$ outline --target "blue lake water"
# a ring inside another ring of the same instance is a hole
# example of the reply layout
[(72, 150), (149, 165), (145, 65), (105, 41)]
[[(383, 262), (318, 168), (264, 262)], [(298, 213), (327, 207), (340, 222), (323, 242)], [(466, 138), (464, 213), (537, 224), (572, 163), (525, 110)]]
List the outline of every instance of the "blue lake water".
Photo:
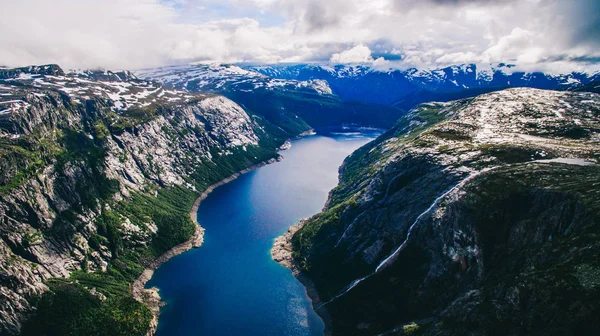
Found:
[(157, 336), (192, 335), (274, 335), (323, 335), (323, 323), (313, 310), (304, 288), (292, 275), (290, 271), (271, 260), (270, 252), (274, 239), (300, 220), (316, 213), (323, 207), (329, 191), (337, 184), (338, 168), (346, 156), (378, 135), (374, 133), (359, 133), (315, 135), (293, 141), (290, 149), (282, 152), (284, 160), (249, 173), (215, 190), (201, 204), (198, 211), (198, 221), (206, 229), (204, 246), (175, 257), (161, 266), (147, 286), (160, 288), (161, 297), (168, 304), (162, 308)]

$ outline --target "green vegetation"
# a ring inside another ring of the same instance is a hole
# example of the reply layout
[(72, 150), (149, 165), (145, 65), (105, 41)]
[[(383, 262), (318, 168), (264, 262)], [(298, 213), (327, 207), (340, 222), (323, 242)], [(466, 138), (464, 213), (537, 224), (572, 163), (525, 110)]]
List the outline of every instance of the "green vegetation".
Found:
[(279, 129), (288, 137), (300, 134), (312, 128), (308, 124), (289, 109), (285, 96), (277, 96), (267, 91), (245, 92), (232, 92), (228, 97), (245, 108), (254, 116), (259, 116), (265, 120), (275, 128)]
[(96, 139), (101, 140), (105, 139), (110, 133), (110, 132), (107, 127), (106, 127), (102, 121), (98, 120), (94, 125), (93, 128)]
[(110, 131), (116, 134), (120, 134), (126, 131), (131, 131), (136, 126), (150, 121), (164, 114), (171, 113), (168, 106), (152, 104), (144, 107), (133, 107), (129, 108), (120, 115), (113, 114), (113, 115), (108, 114), (107, 116), (112, 121), (108, 123)]
[[(456, 306), (448, 316), (442, 316), (443, 328), (449, 333), (456, 333), (468, 329), (477, 333), (483, 328), (490, 330), (503, 330), (508, 333), (525, 333), (529, 330), (536, 330), (544, 334), (585, 334), (596, 328), (595, 321), (590, 317), (598, 313), (597, 303), (600, 296), (600, 265), (595, 251), (599, 250), (600, 186), (598, 179), (600, 169), (596, 166), (578, 166), (562, 164), (525, 164), (501, 168), (482, 176), (466, 186), (468, 190), (462, 204), (469, 209), (469, 217), (477, 219), (475, 226), (481, 243), (487, 275), (479, 288), (481, 294), (475, 299), (461, 304), (470, 307), (468, 313)], [(518, 305), (498, 293), (500, 288), (506, 292), (517, 290), (522, 297), (527, 297), (530, 303), (526, 313), (517, 315), (494, 315), (500, 310), (518, 309)], [(467, 314), (485, 317), (474, 321), (462, 317)], [(520, 232), (516, 237), (507, 232), (514, 232), (516, 226)], [(532, 232), (545, 232), (533, 239)], [(510, 243), (511, 249), (504, 248)], [(523, 325), (527, 325), (527, 329), (521, 329)]]
[(148, 308), (126, 295), (102, 297), (92, 295), (89, 290), (74, 282), (54, 280), (49, 282), (50, 290), (43, 295), (37, 304), (37, 314), (35, 319), (30, 320), (23, 326), (22, 335), (27, 336), (76, 336), (80, 335), (93, 336), (110, 335), (121, 336), (142, 336), (146, 334), (150, 322), (152, 318), (152, 314)]
[(345, 250), (341, 249), (332, 249), (331, 241), (325, 238), (335, 236), (340, 238), (344, 229), (343, 223), (347, 224), (349, 219), (358, 214), (358, 209), (355, 196), (346, 201), (336, 205), (308, 219), (302, 228), (292, 236), (293, 258), (298, 261), (302, 270), (313, 279), (319, 280), (324, 279), (328, 280), (316, 282), (317, 289), (321, 298), (330, 298), (339, 293), (339, 290), (348, 284), (348, 279), (354, 279), (371, 271), (370, 266), (359, 259), (350, 260), (344, 256)]
[[(423, 104), (413, 110), (408, 114), (397, 120), (395, 126), (371, 142), (357, 150), (344, 161), (342, 178), (337, 187), (333, 189), (330, 195), (329, 205), (333, 206), (343, 202), (352, 196), (368, 183), (369, 178), (375, 174), (378, 168), (378, 162), (386, 162), (392, 154), (396, 152), (397, 148), (412, 142), (416, 146), (429, 147), (436, 143), (429, 140), (426, 135), (427, 130), (447, 119), (450, 113), (468, 103), (469, 99), (453, 102), (452, 108), (443, 104), (431, 103)], [(457, 141), (471, 139), (462, 131), (451, 129), (443, 132), (433, 133), (432, 135)], [(454, 126), (460, 129), (468, 126), (455, 123)], [(441, 146), (440, 151), (447, 150), (449, 146)], [(381, 145), (387, 142), (386, 147)]]
[[(52, 290), (42, 296), (37, 306), (37, 314), (28, 322), (25, 335), (141, 335), (146, 333), (151, 314), (147, 308), (130, 297), (130, 284), (140, 276), (145, 265), (171, 248), (189, 239), (195, 231), (195, 226), (188, 213), (199, 193), (180, 186), (158, 189), (156, 197), (143, 193), (134, 193), (131, 199), (112, 205), (113, 210), (105, 210), (96, 218), (97, 233), (89, 241), (90, 247), (98, 251), (105, 247), (111, 251), (113, 259), (109, 264), (106, 272), (98, 272), (90, 273), (83, 271), (73, 273), (69, 281), (52, 280)], [(266, 160), (276, 155), (273, 151), (250, 147), (245, 151), (240, 150), (231, 155), (222, 156), (215, 160), (217, 164), (208, 164), (199, 166), (194, 176), (198, 181), (191, 181), (202, 190), (211, 185), (259, 160)], [(149, 246), (139, 245), (132, 245), (125, 240), (121, 226), (126, 217), (137, 227), (143, 228), (153, 223), (158, 229)], [(93, 289), (107, 298), (104, 302), (91, 295), (88, 289)], [(110, 328), (98, 329), (98, 320), (111, 324)], [(71, 311), (64, 307), (76, 307), (77, 313)], [(74, 219), (66, 218), (64, 222), (75, 223)], [(58, 318), (64, 313), (69, 318)]]
[(26, 232), (23, 237), (22, 240), (23, 245), (28, 247), (37, 243), (41, 240), (42, 236), (43, 235), (39, 232)]
[(45, 167), (52, 162), (52, 159), (63, 150), (57, 140), (62, 133), (58, 132), (46, 138), (38, 132), (33, 132), (30, 134), (16, 139), (0, 138), (0, 194), (5, 194), (24, 183), (41, 171)]
[[(352, 198), (344, 202), (328, 209), (310, 218), (298, 232), (292, 237), (293, 253), (293, 257), (298, 260), (300, 260), (301, 266), (304, 271), (310, 272), (311, 266), (308, 262), (308, 256), (315, 240), (315, 237), (320, 234), (326, 234), (332, 230), (337, 230), (341, 220), (342, 213), (349, 208), (353, 208), (357, 206), (356, 198)], [(327, 225), (327, 229), (323, 227)]]
[[(195, 225), (189, 216), (189, 212), (198, 194), (186, 188), (179, 186), (175, 186), (158, 190), (157, 196), (155, 197), (139, 193), (134, 194), (131, 200), (122, 204), (117, 211), (122, 215), (130, 219), (133, 224), (142, 228), (146, 227), (148, 223), (154, 223), (157, 227), (159, 233), (152, 240), (150, 247), (150, 251), (154, 256), (158, 256), (165, 252), (169, 249), (189, 239), (195, 233)], [(117, 249), (115, 252), (119, 257), (122, 251)], [(109, 241), (112, 239), (108, 237)]]
[[(0, 139), (0, 193), (5, 194), (22, 185), (48, 168), (57, 178), (53, 191), (71, 207), (59, 210), (51, 228), (24, 234), (21, 244), (27, 248), (47, 239), (86, 245), (80, 235), (86, 236), (89, 249), (80, 260), (81, 271), (74, 272), (69, 279), (52, 279), (46, 282), (50, 289), (41, 296), (29, 298), (36, 309), (23, 326), (23, 335), (145, 335), (153, 314), (145, 307), (131, 298), (131, 284), (153, 260), (171, 248), (188, 240), (194, 234), (196, 227), (189, 215), (189, 211), (200, 192), (219, 181), (252, 165), (277, 157), (275, 150), (287, 139), (310, 129), (306, 121), (294, 113), (288, 111), (305, 110), (307, 119), (325, 115), (336, 123), (340, 112), (347, 107), (335, 98), (327, 99), (299, 91), (297, 95), (277, 96), (266, 106), (264, 97), (259, 94), (251, 96), (246, 108), (257, 125), (254, 130), (260, 138), (259, 145), (234, 148), (216, 146), (210, 150), (210, 158), (198, 162), (197, 153), (176, 153), (185, 183), (196, 188), (149, 183), (139, 192), (131, 192), (128, 198), (120, 200), (112, 198), (120, 188), (119, 182), (106, 176), (107, 141), (112, 140), (120, 146), (119, 139), (111, 136), (129, 132), (135, 134), (138, 126), (162, 116), (170, 123), (161, 128), (172, 143), (193, 135), (203, 138), (211, 131), (209, 122), (203, 127), (185, 128), (181, 115), (169, 104), (126, 109), (118, 113), (109, 109), (104, 99), (93, 99), (74, 106), (66, 96), (49, 96), (50, 103), (63, 102), (66, 110), (56, 111), (57, 119), (42, 120), (39, 128), (19, 137)], [(124, 150), (113, 152), (123, 164), (128, 162), (128, 153)], [(33, 214), (28, 223), (35, 227), (44, 227)], [(97, 231), (90, 234), (87, 228), (91, 217)], [(104, 272), (96, 269), (103, 266), (99, 256), (108, 263)], [(149, 164), (156, 173), (156, 160), (149, 159)], [(363, 109), (363, 118), (369, 112)], [(131, 226), (141, 229), (131, 231)], [(390, 109), (394, 114), (398, 109)]]

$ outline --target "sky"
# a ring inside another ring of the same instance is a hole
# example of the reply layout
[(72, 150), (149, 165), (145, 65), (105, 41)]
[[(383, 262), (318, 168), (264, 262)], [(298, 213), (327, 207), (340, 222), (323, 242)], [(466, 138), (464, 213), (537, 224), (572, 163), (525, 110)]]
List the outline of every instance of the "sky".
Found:
[(436, 68), (454, 64), (473, 63), (487, 65), (501, 62), (515, 64), (522, 68), (552, 72), (588, 71), (600, 68), (600, 1), (596, 0), (0, 0), (0, 65), (9, 66), (56, 63), (67, 69), (94, 68), (135, 69), (196, 62), (232, 63), (236, 62), (275, 63), (289, 62), (366, 63), (378, 68)]

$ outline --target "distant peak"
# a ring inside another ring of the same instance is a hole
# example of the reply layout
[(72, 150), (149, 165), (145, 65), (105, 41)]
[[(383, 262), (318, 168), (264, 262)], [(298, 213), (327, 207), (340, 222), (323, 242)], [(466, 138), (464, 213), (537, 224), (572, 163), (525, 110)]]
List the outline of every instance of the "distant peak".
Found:
[(30, 66), (14, 68), (0, 68), (0, 79), (4, 79), (15, 78), (21, 74), (42, 75), (63, 76), (65, 74), (61, 67), (56, 64), (49, 64), (45, 65), (35, 65)]

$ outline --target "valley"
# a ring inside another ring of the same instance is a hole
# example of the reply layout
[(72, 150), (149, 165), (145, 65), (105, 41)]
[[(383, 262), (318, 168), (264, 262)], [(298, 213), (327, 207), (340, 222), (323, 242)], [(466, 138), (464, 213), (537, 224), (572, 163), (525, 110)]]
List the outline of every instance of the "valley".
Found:
[(242, 334), (247, 335), (323, 335), (323, 324), (314, 311), (302, 285), (285, 269), (274, 262), (268, 253), (274, 238), (300, 219), (312, 215), (321, 209), (329, 191), (337, 181), (337, 168), (347, 154), (374, 138), (379, 133), (349, 134), (320, 133), (291, 141), (291, 148), (281, 152), (282, 161), (260, 168), (216, 189), (201, 203), (197, 213), (198, 221), (206, 231), (204, 244), (200, 249), (185, 253), (172, 259), (158, 269), (148, 286), (157, 286), (166, 305), (162, 307), (157, 335), (195, 335), (199, 334), (222, 335)]
[(600, 327), (600, 0), (57, 0), (0, 0), (0, 229), (0, 336), (596, 336)]
[[(588, 317), (596, 313), (597, 225), (600, 98), (593, 92), (595, 76), (572, 74), (526, 85), (550, 86), (561, 91), (464, 84), (464, 91), (438, 87), (455, 77), (430, 74), (428, 83), (403, 92), (403, 101), (353, 100), (336, 85), (351, 90), (347, 80), (368, 83), (367, 76), (398, 76), (360, 68), (337, 68), (335, 81), (327, 76), (312, 77), (290, 65), (285, 73), (249, 66), (187, 66), (135, 71), (65, 71), (54, 64), (0, 70), (0, 163), (1, 335), (109, 334), (113, 335), (194, 334), (198, 328), (209, 334), (260, 334), (317, 335), (368, 335), (416, 330), (423, 334), (452, 335), (466, 329), (477, 331), (508, 328), (514, 333), (555, 334), (596, 328)], [(272, 256), (308, 286), (308, 291), (269, 255), (274, 238), (298, 222), (302, 224), (277, 242)], [(273, 163), (214, 190), (215, 186), (265, 163)], [(205, 198), (198, 208), (199, 227), (188, 211), (197, 207), (199, 197)], [(507, 313), (489, 317), (490, 308)], [(341, 162), (339, 185), (335, 186), (337, 167)], [(577, 306), (567, 306), (567, 298), (576, 298)], [(291, 140), (310, 133), (315, 128), (320, 134)], [(378, 84), (400, 89), (377, 78)], [(455, 75), (470, 68), (457, 66)]]

